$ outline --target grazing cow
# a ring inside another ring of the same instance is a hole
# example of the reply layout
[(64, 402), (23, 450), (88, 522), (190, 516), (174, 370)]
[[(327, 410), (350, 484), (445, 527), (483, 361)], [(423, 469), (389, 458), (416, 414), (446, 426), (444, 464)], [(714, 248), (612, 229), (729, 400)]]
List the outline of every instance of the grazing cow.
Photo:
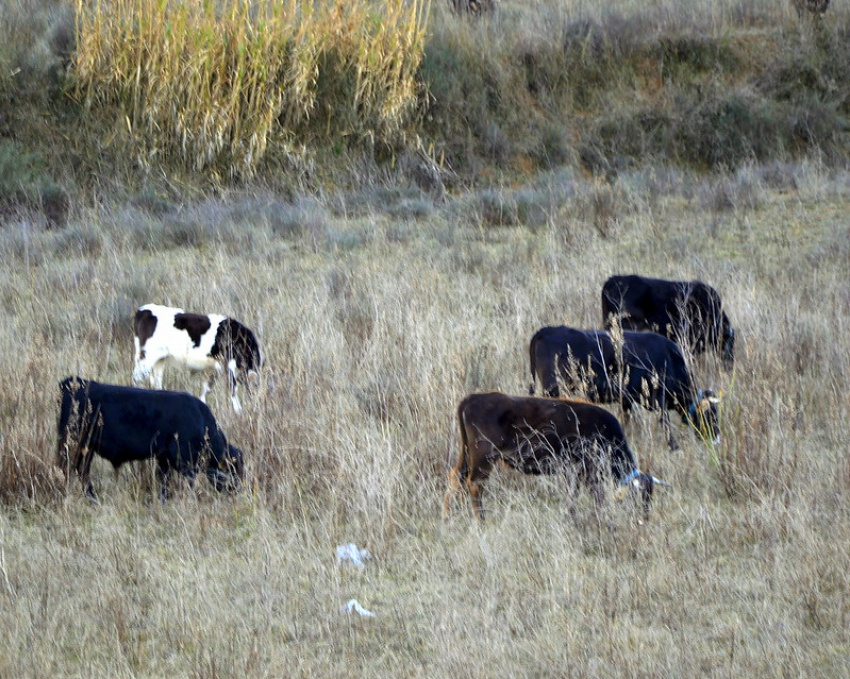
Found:
[(58, 425), (57, 458), (68, 479), (73, 468), (80, 477), (86, 496), (96, 503), (96, 495), (89, 477), (91, 463), (94, 452), (109, 461), (116, 469), (126, 462), (156, 458), (161, 500), (167, 499), (169, 478), (175, 470), (193, 480), (202, 462), (208, 479), (219, 492), (237, 490), (244, 473), (243, 454), (239, 449), (228, 444), (208, 406), (189, 393), (151, 390), (105, 384), (69, 376), (60, 383), (61, 403)]
[(630, 488), (638, 491), (647, 517), (655, 485), (668, 485), (640, 471), (617, 418), (607, 410), (583, 401), (529, 397), (515, 397), (495, 392), (468, 395), (460, 404), (457, 412), (460, 430), (460, 452), (457, 464), (449, 473), (448, 488), (444, 502), (444, 516), (448, 515), (452, 497), (461, 485), (465, 484), (469, 492), (475, 514), (483, 520), (481, 498), (482, 486), (494, 465), (500, 461), (527, 474), (573, 474), (588, 487), (598, 507), (605, 500), (605, 482), (616, 481), (622, 496)]
[(681, 415), (683, 421), (691, 424), (697, 434), (718, 442), (720, 436), (717, 414), (719, 399), (712, 392), (695, 388), (680, 348), (668, 338), (654, 333), (623, 332), (622, 342), (615, 342), (608, 332), (558, 326), (541, 328), (532, 338), (529, 350), (532, 379), (531, 394), (535, 388), (535, 379), (539, 380), (546, 396), (559, 396), (558, 377), (562, 379), (570, 390), (583, 388), (588, 399), (597, 403), (621, 403), (625, 415), (638, 403), (651, 410), (660, 410), (670, 450), (679, 449), (671, 430), (667, 410), (674, 409)]
[(723, 310), (720, 296), (714, 288), (700, 281), (672, 281), (648, 278), (635, 275), (618, 275), (610, 277), (604, 284), (601, 293), (603, 322), (606, 329), (610, 330), (616, 321), (623, 330), (656, 332), (665, 335), (697, 355), (711, 349), (720, 355), (727, 370), (733, 368), (735, 334), (728, 317)]
[(221, 315), (204, 315), (184, 312), (182, 309), (149, 304), (138, 309), (134, 317), (135, 366), (133, 376), (134, 383), (139, 387), (147, 378), (153, 388), (162, 389), (162, 378), (166, 363), (180, 364), (194, 371), (208, 372), (209, 376), (204, 385), (200, 398), (204, 402), (218, 373), (227, 371), (232, 403), (235, 411), (242, 412), (237, 393), (237, 382), (242, 381), (248, 390), (251, 383), (256, 380), (262, 361), (259, 345), (253, 332), (238, 321)]

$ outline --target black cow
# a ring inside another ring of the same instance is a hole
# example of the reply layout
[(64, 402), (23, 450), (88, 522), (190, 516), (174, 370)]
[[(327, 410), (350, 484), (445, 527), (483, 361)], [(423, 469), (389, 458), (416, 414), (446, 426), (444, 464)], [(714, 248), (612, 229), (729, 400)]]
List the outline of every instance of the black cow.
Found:
[(531, 394), (535, 388), (535, 379), (539, 380), (545, 395), (559, 396), (558, 377), (562, 379), (570, 390), (583, 389), (587, 398), (596, 403), (621, 403), (625, 415), (637, 404), (653, 410), (660, 410), (670, 450), (679, 448), (672, 434), (667, 409), (677, 410), (683, 421), (692, 424), (698, 435), (719, 441), (717, 406), (719, 399), (712, 392), (695, 388), (692, 377), (679, 347), (669, 339), (655, 333), (623, 332), (622, 342), (615, 343), (608, 332), (558, 326), (541, 328), (532, 338), (529, 350), (532, 379)]
[(720, 355), (727, 370), (731, 370), (734, 360), (735, 333), (725, 312), (719, 295), (714, 288), (700, 281), (675, 281), (647, 278), (635, 275), (617, 275), (611, 277), (604, 283), (601, 294), (603, 322), (606, 329), (611, 330), (614, 323), (618, 321), (623, 330), (656, 332), (665, 335), (696, 355), (711, 350)]
[(669, 485), (640, 471), (617, 418), (607, 410), (584, 401), (530, 397), (516, 397), (493, 392), (468, 395), (460, 404), (457, 413), (460, 430), (460, 450), (458, 462), (449, 472), (448, 487), (444, 502), (444, 517), (448, 514), (452, 497), (463, 483), (468, 489), (476, 517), (483, 519), (481, 499), (482, 485), (495, 464), (500, 461), (527, 474), (572, 473), (589, 488), (598, 506), (605, 500), (605, 482), (614, 480), (623, 494), (630, 489), (639, 491), (645, 514), (649, 512), (654, 485)]
[(109, 461), (116, 469), (126, 462), (156, 458), (161, 500), (167, 499), (169, 478), (175, 470), (193, 480), (202, 463), (208, 479), (219, 492), (237, 490), (244, 473), (242, 451), (228, 443), (209, 408), (197, 398), (187, 393), (168, 391), (152, 391), (138, 388), (105, 384), (69, 376), (60, 383), (61, 403), (58, 425), (58, 461), (68, 480), (72, 468), (77, 471), (89, 499), (96, 502), (96, 494), (89, 478), (91, 462), (94, 452)]

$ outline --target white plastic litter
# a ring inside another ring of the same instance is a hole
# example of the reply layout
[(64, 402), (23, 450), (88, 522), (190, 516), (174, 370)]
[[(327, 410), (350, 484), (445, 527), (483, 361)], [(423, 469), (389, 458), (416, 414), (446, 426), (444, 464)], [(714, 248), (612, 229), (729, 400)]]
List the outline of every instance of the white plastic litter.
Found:
[(376, 614), (366, 609), (355, 599), (351, 599), (346, 604), (341, 607), (341, 612), (347, 613), (350, 615), (353, 611), (364, 617), (375, 617)]
[(366, 566), (366, 562), (372, 558), (371, 553), (365, 549), (359, 549), (353, 542), (345, 545), (339, 545), (336, 550), (338, 563), (342, 563), (348, 561), (352, 563), (357, 567), (364, 570)]

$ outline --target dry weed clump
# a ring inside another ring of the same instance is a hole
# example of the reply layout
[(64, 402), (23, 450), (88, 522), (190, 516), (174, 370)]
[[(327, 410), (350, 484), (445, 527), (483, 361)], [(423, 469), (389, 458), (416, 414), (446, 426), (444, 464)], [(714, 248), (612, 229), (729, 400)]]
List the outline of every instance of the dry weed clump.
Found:
[[(326, 4), (294, 0), (231, 1), (222, 3), (130, 2), (123, 0), (107, 3), (77, 0), (77, 47), (73, 61), (74, 96), (89, 109), (106, 118), (112, 116), (122, 124), (112, 134), (125, 142), (142, 168), (167, 163), (228, 177), (252, 177), (274, 143), (286, 150), (299, 132), (333, 137), (350, 135), (390, 144), (398, 143), (411, 117), (419, 89), (414, 76), (422, 55), (428, 3), (394, 1), (377, 5), (366, 0)], [(313, 129), (312, 119), (326, 121), (329, 129)], [(328, 79), (341, 87), (328, 89), (321, 84)]]

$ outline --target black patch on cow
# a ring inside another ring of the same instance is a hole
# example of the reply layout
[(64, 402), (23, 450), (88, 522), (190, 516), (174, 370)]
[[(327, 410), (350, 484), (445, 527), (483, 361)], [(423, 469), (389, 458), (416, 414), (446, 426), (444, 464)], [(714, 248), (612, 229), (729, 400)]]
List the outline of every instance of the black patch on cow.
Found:
[(143, 348), (150, 337), (154, 334), (158, 320), (156, 316), (148, 309), (141, 309), (136, 312), (134, 320), (134, 331), (136, 336), (139, 340), (140, 348), (140, 358), (145, 358), (145, 353)]
[(218, 358), (227, 363), (231, 358), (235, 360), (237, 368), (240, 372), (257, 371), (261, 367), (262, 359), (258, 342), (253, 332), (237, 320), (230, 318), (226, 318), (219, 324), (213, 346), (210, 352), (211, 357)]
[(178, 330), (185, 331), (189, 335), (194, 347), (200, 346), (201, 338), (211, 329), (211, 322), (208, 316), (200, 314), (188, 313), (176, 313), (174, 321), (174, 327)]

